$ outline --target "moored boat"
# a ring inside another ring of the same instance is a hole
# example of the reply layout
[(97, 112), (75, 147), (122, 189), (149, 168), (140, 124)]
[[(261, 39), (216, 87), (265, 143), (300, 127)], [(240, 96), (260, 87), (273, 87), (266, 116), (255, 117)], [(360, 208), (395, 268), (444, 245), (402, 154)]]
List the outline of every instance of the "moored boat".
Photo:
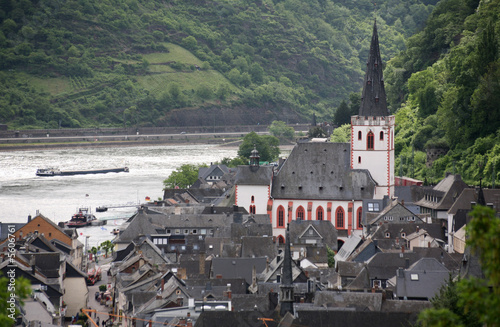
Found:
[(89, 226), (93, 224), (93, 222), (97, 222), (97, 218), (92, 214), (91, 214), (89, 209), (87, 208), (80, 208), (78, 213), (74, 214), (71, 219), (67, 222), (66, 221), (65, 226), (68, 228), (77, 228)]

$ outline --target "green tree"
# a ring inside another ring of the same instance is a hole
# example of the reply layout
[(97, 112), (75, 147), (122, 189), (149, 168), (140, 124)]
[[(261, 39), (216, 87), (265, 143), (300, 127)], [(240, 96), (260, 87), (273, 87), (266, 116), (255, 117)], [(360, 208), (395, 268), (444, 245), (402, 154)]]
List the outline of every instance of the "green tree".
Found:
[[(18, 301), (21, 306), (24, 304), (24, 300), (28, 297), (31, 292), (31, 288), (30, 283), (27, 279), (21, 277), (17, 279), (14, 275), (15, 280), (15, 284), (11, 284), (11, 277), (1, 276), (0, 279), (0, 326), (13, 326), (16, 319), (19, 313), (12, 301)], [(13, 293), (16, 297), (11, 297)]]
[(260, 136), (254, 132), (249, 132), (243, 139), (238, 151), (238, 156), (244, 157), (248, 160), (250, 158), (251, 152), (255, 146), (259, 154), (261, 161), (266, 161), (270, 162), (276, 160), (280, 154), (279, 145), (279, 139), (273, 136), (268, 135), (264, 135)]
[[(500, 326), (500, 242), (497, 241), (500, 234), (500, 221), (495, 214), (495, 210), (484, 206), (476, 205), (470, 214), (472, 218), (466, 227), (468, 239), (467, 244), (473, 254), (478, 256), (485, 279), (473, 277), (460, 280), (456, 285), (456, 291), (458, 295), (458, 301), (454, 297), (453, 290), (445, 290), (448, 294), (441, 292), (432, 309), (424, 310), (419, 316), (419, 322), (424, 326), (459, 326), (463, 325), (472, 326), (480, 325), (487, 326)], [(468, 313), (472, 313), (478, 320), (466, 318)]]
[(248, 160), (244, 158), (240, 157), (231, 158), (227, 157), (225, 157), (221, 160), (221, 164), (225, 165), (232, 168), (236, 167), (240, 165), (246, 165), (248, 164)]
[(188, 188), (195, 183), (198, 178), (198, 171), (201, 166), (197, 166), (192, 164), (184, 164), (179, 168), (171, 173), (168, 178), (163, 181), (165, 188)]
[(313, 127), (311, 127), (307, 133), (309, 138), (322, 138), (326, 137), (326, 135), (324, 131), (321, 127), (317, 126)]
[(327, 246), (326, 248), (327, 250), (327, 259), (328, 267), (330, 268), (334, 268), (335, 266), (335, 258), (334, 258), (336, 253), (331, 248)]
[(346, 102), (343, 100), (340, 104), (335, 113), (333, 121), (335, 125), (340, 126), (344, 124), (349, 124), (351, 120), (351, 115), (350, 110)]
[(348, 143), (350, 142), (351, 134), (351, 126), (350, 124), (346, 124), (341, 126), (334, 129), (330, 139), (331, 142), (338, 143)]
[(109, 256), (108, 255), (108, 252), (111, 251), (111, 255), (113, 253), (114, 245), (110, 240), (106, 240), (100, 244), (100, 246), (105, 252), (105, 257)]
[(292, 140), (295, 134), (295, 130), (291, 127), (287, 126), (285, 122), (281, 121), (273, 121), (271, 125), (269, 126), (269, 130), (271, 134), (281, 140)]

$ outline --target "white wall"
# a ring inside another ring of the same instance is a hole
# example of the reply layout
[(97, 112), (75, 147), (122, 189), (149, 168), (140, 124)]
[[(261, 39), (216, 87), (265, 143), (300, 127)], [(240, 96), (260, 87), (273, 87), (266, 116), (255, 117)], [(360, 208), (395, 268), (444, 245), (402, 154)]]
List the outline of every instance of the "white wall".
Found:
[(66, 292), (63, 296), (63, 301), (67, 304), (66, 317), (75, 316), (79, 312), (81, 308), (86, 308), (87, 304), (88, 296), (88, 288), (86, 284), (85, 278), (81, 277), (75, 278), (69, 277), (64, 279), (64, 285)]
[[(255, 205), (256, 209), (256, 214), (267, 214), (267, 203), (270, 196), (270, 185), (236, 185), (235, 196), (235, 205), (245, 208), (250, 213), (250, 205)], [(253, 204), (250, 197), (254, 196), (254, 202)]]

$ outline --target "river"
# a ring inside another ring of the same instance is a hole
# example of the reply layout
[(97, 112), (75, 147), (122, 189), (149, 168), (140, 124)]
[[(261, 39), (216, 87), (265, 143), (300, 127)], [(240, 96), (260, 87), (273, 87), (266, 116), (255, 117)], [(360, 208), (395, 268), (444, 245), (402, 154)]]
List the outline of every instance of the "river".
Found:
[[(0, 152), (0, 223), (21, 223), (27, 221), (28, 215), (35, 216), (38, 212), (56, 223), (67, 221), (81, 207), (88, 207), (99, 219), (110, 219), (107, 226), (79, 229), (80, 241), (84, 242), (86, 236), (90, 236), (89, 245), (93, 246), (107, 239), (111, 239), (110, 235), (113, 228), (118, 226), (135, 211), (134, 205), (145, 202), (146, 196), (153, 200), (163, 198), (163, 180), (167, 178), (171, 172), (185, 163), (196, 164), (209, 164), (227, 157), (234, 158), (237, 154), (237, 148), (212, 145), (167, 145), (159, 146), (53, 149), (45, 150)], [(85, 175), (45, 177), (39, 177), (34, 174), (38, 168), (54, 167), (63, 170), (82, 170), (118, 167), (129, 166), (129, 172)], [(103, 213), (95, 213), (95, 207), (113, 205), (130, 205), (131, 207), (111, 209)]]

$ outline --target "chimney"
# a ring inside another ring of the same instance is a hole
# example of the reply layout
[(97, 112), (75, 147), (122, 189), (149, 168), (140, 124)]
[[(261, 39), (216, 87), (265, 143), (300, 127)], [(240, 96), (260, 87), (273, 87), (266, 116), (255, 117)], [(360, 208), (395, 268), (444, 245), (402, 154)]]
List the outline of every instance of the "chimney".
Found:
[(162, 277), (161, 284), (161, 290), (163, 293), (164, 289), (164, 285), (165, 281)]
[(187, 327), (192, 327), (193, 326), (192, 321), (192, 319), (187, 319)]
[(29, 263), (31, 267), (31, 272), (34, 276), (36, 272), (36, 268), (35, 259), (36, 258), (32, 257), (31, 258), (29, 261)]
[(32, 216), (30, 215), (28, 215), (28, 221), (27, 219), (28, 224), (32, 219)]
[(229, 282), (227, 285), (227, 295), (228, 299), (231, 299), (232, 297), (231, 285)]

